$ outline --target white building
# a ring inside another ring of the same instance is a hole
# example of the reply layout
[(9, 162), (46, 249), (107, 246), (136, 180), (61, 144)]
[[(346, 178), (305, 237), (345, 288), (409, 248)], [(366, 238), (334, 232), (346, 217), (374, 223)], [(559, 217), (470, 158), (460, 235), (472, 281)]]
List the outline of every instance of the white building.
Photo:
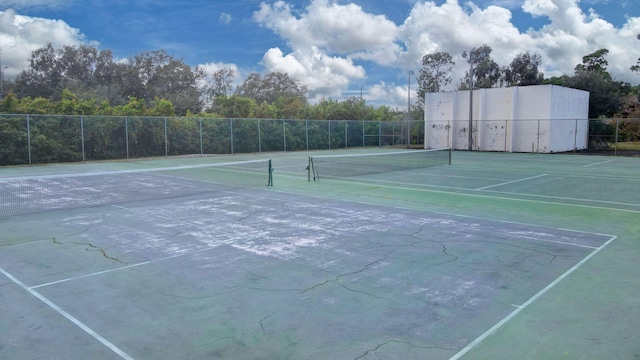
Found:
[[(481, 151), (536, 152), (544, 153), (572, 151), (587, 148), (588, 140), (588, 126), (589, 92), (553, 85), (530, 86), (473, 90), (472, 102), (472, 149)], [(425, 97), (425, 148), (449, 148), (464, 150), (469, 149), (469, 90), (443, 93), (427, 93)]]

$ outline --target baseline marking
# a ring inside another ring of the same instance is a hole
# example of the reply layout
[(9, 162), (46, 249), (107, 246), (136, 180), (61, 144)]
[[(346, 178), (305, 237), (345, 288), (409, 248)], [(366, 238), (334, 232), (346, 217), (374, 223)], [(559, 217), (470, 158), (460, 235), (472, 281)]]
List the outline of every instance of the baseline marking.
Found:
[(516, 309), (469, 344), (448, 360), (457, 360), (459, 359), (487, 338), (495, 333), (501, 327), (547, 292), (581, 266), (609, 244), (618, 237), (613, 235), (609, 240), (567, 271), (544, 288)]
[(32, 289), (0, 267), (0, 273), (4, 274), (9, 279), (16, 284), (44, 303), (90, 335), (125, 360), (135, 360), (123, 351), (90, 328), (67, 312), (52, 302), (36, 291)]
[(513, 183), (529, 180), (533, 179), (547, 176), (547, 174), (543, 174), (535, 176), (534, 176), (516, 180), (506, 182), (488, 186), (483, 187), (475, 189), (476, 191), (489, 189), (490, 188), (496, 187)]

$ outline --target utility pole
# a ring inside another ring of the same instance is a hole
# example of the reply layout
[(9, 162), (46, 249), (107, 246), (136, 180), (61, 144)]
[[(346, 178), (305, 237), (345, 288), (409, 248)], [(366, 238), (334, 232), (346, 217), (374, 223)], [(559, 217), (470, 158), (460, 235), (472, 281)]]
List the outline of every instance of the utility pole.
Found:
[(410, 148), (410, 132), (411, 106), (411, 98), (410, 94), (411, 92), (410, 88), (411, 80), (411, 75), (415, 73), (411, 69), (408, 73), (408, 96), (407, 117), (407, 148)]
[[(469, 59), (470, 68), (469, 75), (469, 121), (468, 144), (468, 150), (471, 151), (473, 150), (473, 90), (473, 82), (474, 70), (473, 63), (474, 59), (471, 50), (468, 55)], [(467, 53), (465, 50), (462, 54), (462, 57), (466, 59), (467, 57)]]

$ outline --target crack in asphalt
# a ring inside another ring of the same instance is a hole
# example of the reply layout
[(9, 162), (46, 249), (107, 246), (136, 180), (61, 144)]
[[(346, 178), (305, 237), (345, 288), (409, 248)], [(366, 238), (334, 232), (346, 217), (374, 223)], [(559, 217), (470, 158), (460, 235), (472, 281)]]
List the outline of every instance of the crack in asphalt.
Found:
[[(367, 264), (360, 269), (352, 272), (338, 274), (334, 279), (329, 279), (322, 282), (314, 285), (308, 288), (301, 291), (302, 293), (306, 293), (314, 289), (325, 285), (329, 283), (336, 282), (341, 283), (343, 277), (349, 276), (361, 273), (367, 270), (376, 264), (386, 260), (390, 254), (391, 254), (395, 251), (390, 251), (382, 257), (371, 262)], [(340, 284), (344, 288), (351, 291), (357, 292), (376, 297), (376, 298), (385, 299), (372, 294), (365, 292), (354, 290)]]
[(452, 349), (443, 347), (433, 346), (421, 346), (410, 343), (410, 342), (392, 339), (379, 344), (372, 348), (367, 350), (363, 354), (353, 359), (356, 360), (363, 359), (363, 358), (385, 346), (392, 343), (402, 344), (406, 345), (410, 347), (424, 349), (439, 349), (449, 351), (457, 351), (457, 349)]
[(84, 243), (76, 242), (72, 242), (64, 243), (57, 240), (57, 238), (53, 237), (52, 239), (54, 244), (61, 245), (71, 244), (78, 245), (86, 246), (85, 250), (88, 251), (96, 251), (100, 252), (103, 256), (104, 258), (123, 264), (127, 265), (128, 263), (121, 260), (115, 257), (109, 256), (106, 251), (102, 248), (93, 244), (88, 242)]
[(275, 311), (270, 314), (266, 316), (262, 319), (259, 322), (263, 335), (266, 336), (266, 331), (264, 327), (263, 321), (264, 321), (269, 318), (276, 314), (279, 311)]

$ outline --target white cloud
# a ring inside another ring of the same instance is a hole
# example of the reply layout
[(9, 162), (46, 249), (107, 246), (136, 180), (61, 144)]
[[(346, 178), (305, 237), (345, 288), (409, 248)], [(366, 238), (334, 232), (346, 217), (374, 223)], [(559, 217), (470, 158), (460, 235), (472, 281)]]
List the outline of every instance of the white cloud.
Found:
[(28, 67), (28, 62), (33, 51), (43, 47), (50, 43), (56, 48), (60, 48), (65, 45), (75, 46), (85, 43), (85, 37), (78, 29), (70, 27), (66, 22), (59, 20), (55, 20), (18, 15), (14, 10), (7, 10), (5, 11), (0, 11), (0, 49), (2, 57), (2, 65), (8, 67), (3, 73), (8, 77), (12, 77)]
[(280, 48), (273, 48), (267, 51), (262, 59), (267, 71), (285, 72), (308, 87), (310, 99), (313, 101), (323, 97), (340, 97), (352, 80), (361, 79), (366, 75), (363, 67), (354, 65), (353, 57), (372, 59), (384, 56), (388, 47), (394, 47), (396, 28), (395, 24), (384, 17), (365, 13), (360, 6), (354, 4), (342, 5), (326, 0), (313, 0), (300, 16), (290, 4), (280, 0), (271, 5), (262, 2), (260, 9), (254, 13), (254, 20), (283, 37), (291, 48), (291, 53), (285, 55)]
[(314, 102), (323, 97), (339, 98), (352, 80), (364, 78), (365, 72), (363, 67), (354, 65), (352, 59), (328, 56), (316, 47), (297, 49), (293, 53), (285, 55), (279, 48), (272, 48), (263, 56), (263, 63), (268, 71), (288, 73), (291, 77), (300, 81), (307, 86), (310, 100)]
[(232, 17), (230, 14), (226, 13), (222, 13), (219, 18), (219, 20), (222, 24), (226, 24), (225, 25), (230, 23), (232, 19)]
[[(304, 9), (296, 9), (289, 3), (281, 0), (271, 4), (263, 3), (253, 17), (256, 22), (280, 35), (290, 47), (290, 53), (284, 54), (282, 49), (271, 49), (264, 55), (263, 62), (268, 71), (285, 71), (306, 83), (316, 96), (325, 91), (324, 96), (335, 96), (339, 90), (345, 91), (353, 80), (365, 76), (363, 68), (358, 66), (358, 61), (365, 60), (390, 68), (397, 68), (399, 87), (391, 83), (380, 83), (366, 90), (368, 99), (402, 108), (406, 105), (406, 86), (401, 80), (408, 69), (418, 70), (421, 66), (421, 58), (426, 54), (441, 51), (450, 53), (456, 63), (451, 88), (455, 87), (467, 69), (467, 63), (459, 56), (463, 51), (486, 44), (493, 49), (492, 57), (500, 66), (507, 66), (518, 53), (527, 51), (540, 54), (543, 61), (542, 70), (547, 77), (573, 73), (575, 65), (581, 62), (583, 56), (602, 48), (609, 48), (609, 70), (615, 78), (629, 81), (629, 66), (635, 64), (640, 52), (636, 34), (640, 33), (640, 21), (638, 17), (629, 17), (623, 28), (617, 28), (593, 11), (582, 12), (578, 0), (514, 0), (492, 1), (490, 6), (477, 6), (488, 1), (461, 2), (457, 0), (447, 0), (439, 5), (432, 1), (419, 1), (414, 4), (410, 14), (402, 24), (395, 24), (383, 16), (366, 13), (360, 6), (354, 4), (342, 5), (335, 1), (325, 0), (314, 0)], [(544, 17), (550, 22), (540, 29), (521, 32), (514, 24), (511, 10), (520, 5), (524, 12), (534, 17)]]

